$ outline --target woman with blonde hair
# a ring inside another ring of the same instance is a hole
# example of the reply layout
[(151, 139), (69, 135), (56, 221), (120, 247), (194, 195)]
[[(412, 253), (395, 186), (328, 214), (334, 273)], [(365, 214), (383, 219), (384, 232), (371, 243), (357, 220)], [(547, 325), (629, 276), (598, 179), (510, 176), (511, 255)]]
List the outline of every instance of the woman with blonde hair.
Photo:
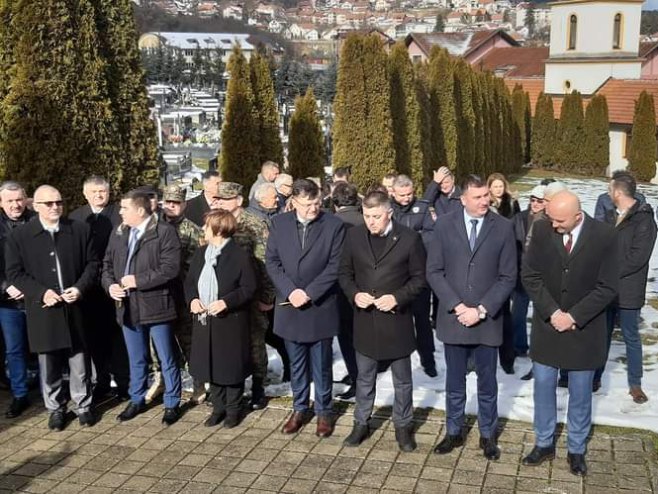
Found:
[(487, 180), (487, 184), (490, 192), (491, 204), (491, 209), (498, 214), (506, 218), (511, 219), (515, 214), (520, 212), (520, 208), (517, 200), (513, 198), (512, 194), (510, 192), (510, 187), (508, 182), (504, 175), (500, 173), (492, 173)]

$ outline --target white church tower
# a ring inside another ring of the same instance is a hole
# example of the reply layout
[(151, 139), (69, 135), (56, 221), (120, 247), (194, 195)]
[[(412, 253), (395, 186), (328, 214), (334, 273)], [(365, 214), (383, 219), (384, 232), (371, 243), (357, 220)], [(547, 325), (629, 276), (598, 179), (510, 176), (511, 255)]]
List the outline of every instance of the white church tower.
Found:
[(642, 0), (565, 0), (551, 3), (552, 15), (550, 38), (550, 54), (545, 64), (545, 83), (544, 90), (546, 94), (560, 95), (576, 90), (585, 95), (592, 95), (608, 78), (623, 79), (640, 79), (642, 59), (638, 56)]

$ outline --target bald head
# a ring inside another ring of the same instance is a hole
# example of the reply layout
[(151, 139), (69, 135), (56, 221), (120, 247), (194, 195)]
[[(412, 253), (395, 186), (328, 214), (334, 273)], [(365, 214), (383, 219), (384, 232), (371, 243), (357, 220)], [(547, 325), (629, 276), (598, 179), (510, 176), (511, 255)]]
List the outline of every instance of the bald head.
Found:
[(546, 212), (551, 222), (554, 229), (559, 233), (564, 234), (569, 233), (581, 223), (583, 219), (583, 215), (580, 201), (577, 195), (572, 192), (566, 190), (556, 193), (552, 197), (546, 208)]
[(38, 214), (42, 223), (51, 226), (57, 225), (63, 212), (63, 204), (60, 192), (55, 188), (49, 185), (42, 185), (35, 190), (34, 197), (34, 208)]

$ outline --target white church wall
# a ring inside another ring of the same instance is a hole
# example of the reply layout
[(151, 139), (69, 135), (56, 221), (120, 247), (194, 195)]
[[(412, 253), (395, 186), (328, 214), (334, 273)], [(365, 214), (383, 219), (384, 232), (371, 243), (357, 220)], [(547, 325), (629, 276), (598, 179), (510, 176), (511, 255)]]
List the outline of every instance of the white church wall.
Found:
[[(637, 55), (640, 29), (640, 6), (642, 2), (602, 2), (562, 2), (551, 4), (552, 10), (550, 56), (587, 54), (589, 56), (599, 53), (608, 53), (612, 52)], [(621, 49), (613, 49), (613, 36), (614, 18), (617, 13), (622, 13)], [(576, 14), (578, 20), (577, 27), (576, 50), (567, 50), (571, 14)]]
[[(593, 94), (609, 77), (621, 79), (639, 79), (641, 75), (641, 62), (623, 63), (584, 63), (580, 62), (568, 63), (552, 63), (548, 60), (545, 66), (545, 91), (550, 94), (563, 94), (575, 90), (587, 95)], [(566, 81), (570, 82), (570, 90), (567, 89)]]

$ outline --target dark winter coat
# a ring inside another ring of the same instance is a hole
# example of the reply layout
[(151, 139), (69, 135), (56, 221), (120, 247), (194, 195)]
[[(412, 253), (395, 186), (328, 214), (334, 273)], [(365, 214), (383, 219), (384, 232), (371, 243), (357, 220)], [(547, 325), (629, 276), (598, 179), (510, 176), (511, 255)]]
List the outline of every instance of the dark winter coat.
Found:
[[(602, 366), (606, 360), (607, 350), (606, 308), (615, 298), (619, 284), (618, 248), (614, 228), (585, 215), (583, 227), (571, 253), (567, 253), (563, 240), (563, 235), (556, 232), (548, 220), (539, 220), (533, 224), (533, 235), (523, 261), (522, 276), (523, 284), (534, 305), (530, 350), (531, 360), (550, 366), (568, 370), (593, 370)], [(575, 319), (576, 329), (562, 332), (555, 331), (549, 319), (559, 309), (568, 313)]]
[(13, 230), (24, 225), (37, 214), (26, 208), (21, 216), (18, 220), (12, 220), (6, 215), (4, 211), (0, 210), (0, 307), (19, 309), (24, 309), (24, 300), (10, 300), (6, 290), (11, 284), (7, 282), (5, 271), (5, 260), (4, 258), (5, 244), (8, 237)]
[[(179, 274), (181, 258), (181, 245), (175, 227), (160, 221), (156, 217), (152, 216), (142, 237), (138, 240), (131, 261), (130, 274), (135, 275), (137, 288), (129, 291), (129, 295), (117, 309), (117, 320), (120, 325), (128, 322), (134, 326), (138, 325), (162, 323), (174, 320), (176, 316), (175, 302), (171, 291)], [(119, 283), (124, 274), (128, 255), (128, 242), (131, 228), (122, 226), (115, 230), (111, 236), (103, 263), (102, 278), (102, 286), (107, 292), (112, 284)], [(129, 320), (125, 319), (127, 307), (129, 311)]]
[(377, 260), (369, 243), (369, 233), (365, 225), (354, 227), (347, 232), (339, 274), (340, 285), (348, 300), (353, 304), (355, 295), (360, 292), (368, 292), (376, 298), (390, 293), (394, 296), (398, 304), (393, 312), (382, 312), (372, 306), (366, 309), (360, 309), (354, 305), (354, 346), (357, 351), (376, 360), (400, 359), (409, 355), (416, 349), (412, 302), (427, 285), (425, 281), (425, 250), (421, 238), (411, 229), (394, 223), (392, 231), (388, 234), (383, 254)]
[(423, 241), (427, 244), (431, 237), (434, 225), (434, 221), (430, 212), (430, 203), (424, 200), (416, 198), (405, 207), (392, 200), (393, 214), (393, 218), (396, 222), (421, 234)]
[[(251, 353), (249, 323), (249, 305), (254, 296), (258, 284), (250, 256), (231, 239), (224, 247), (218, 259), (215, 268), (218, 284), (218, 300), (224, 300), (228, 309), (217, 317), (207, 316), (207, 325), (203, 325), (194, 317), (190, 363), (190, 372), (198, 381), (224, 385), (230, 385), (242, 383), (250, 373)], [(190, 269), (185, 281), (185, 294), (188, 310), (192, 300), (199, 298), (198, 281), (205, 262), (206, 245), (196, 251), (192, 259)]]
[[(62, 218), (59, 223), (59, 231), (52, 236), (43, 227), (37, 217), (25, 225), (12, 231), (6, 242), (5, 249), (6, 277), (8, 281), (24, 293), (27, 322), (28, 339), (31, 351), (41, 353), (70, 348), (81, 349), (85, 347), (84, 332), (85, 324), (82, 307), (85, 302), (85, 296), (97, 281), (99, 265), (88, 226), (83, 223)], [(43, 307), (43, 296), (48, 289), (52, 289), (58, 293), (69, 287), (77, 287), (83, 296), (73, 304), (60, 303), (52, 307)], [(59, 287), (56, 265), (56, 256), (59, 260), (64, 287)]]
[(656, 240), (657, 230), (652, 207), (646, 203), (642, 204), (638, 201), (629, 211), (624, 219), (615, 229), (617, 233), (619, 262), (619, 272), (620, 278), (618, 300), (619, 307), (625, 309), (638, 309), (644, 306), (645, 302), (646, 287), (650, 260)]
[(423, 199), (433, 206), (437, 217), (454, 211), (460, 211), (463, 207), (461, 201), (461, 189), (456, 185), (452, 193), (448, 196), (442, 193), (439, 185), (432, 180), (427, 187), (423, 196)]
[[(439, 304), (436, 327), (439, 339), (447, 344), (479, 344), (496, 347), (501, 345), (503, 333), (503, 308), (506, 304), (516, 283), (517, 273), (517, 261), (513, 227), (510, 221), (492, 212), (485, 215), (473, 252), (470, 248), (463, 211), (457, 211), (438, 217), (433, 236), (427, 251), (427, 280), (439, 300)], [(461, 303), (469, 307), (484, 306), (488, 313), (486, 319), (467, 329), (458, 320), (453, 308)]]
[[(266, 257), (267, 271), (276, 288), (276, 307), (274, 317), (274, 333), (285, 339), (298, 342), (313, 342), (336, 336), (339, 328), (338, 296), (340, 289), (338, 285), (338, 271), (345, 232), (343, 222), (332, 214), (321, 212), (317, 218), (309, 224), (304, 248), (302, 250), (296, 215), (295, 211), (278, 215), (273, 219), (267, 246)], [(290, 305), (281, 305), (296, 288), (302, 288), (312, 301), (301, 308), (295, 308)]]
[(119, 205), (114, 203), (110, 203), (98, 214), (93, 213), (89, 205), (82, 206), (69, 214), (69, 218), (78, 221), (80, 221), (89, 225), (94, 246), (97, 250), (99, 259), (103, 259), (110, 237), (114, 229), (118, 227), (122, 222), (121, 216), (119, 214)]
[(504, 193), (504, 195), (502, 196), (500, 204), (497, 206), (492, 203), (491, 207), (493, 211), (502, 216), (508, 219), (512, 219), (514, 215), (520, 212), (520, 207), (518, 201), (512, 197), (509, 193)]
[(348, 229), (354, 226), (365, 225), (362, 212), (360, 207), (355, 205), (356, 206), (347, 206), (341, 207), (336, 211), (335, 216), (340, 219), (344, 222), (346, 228)]

